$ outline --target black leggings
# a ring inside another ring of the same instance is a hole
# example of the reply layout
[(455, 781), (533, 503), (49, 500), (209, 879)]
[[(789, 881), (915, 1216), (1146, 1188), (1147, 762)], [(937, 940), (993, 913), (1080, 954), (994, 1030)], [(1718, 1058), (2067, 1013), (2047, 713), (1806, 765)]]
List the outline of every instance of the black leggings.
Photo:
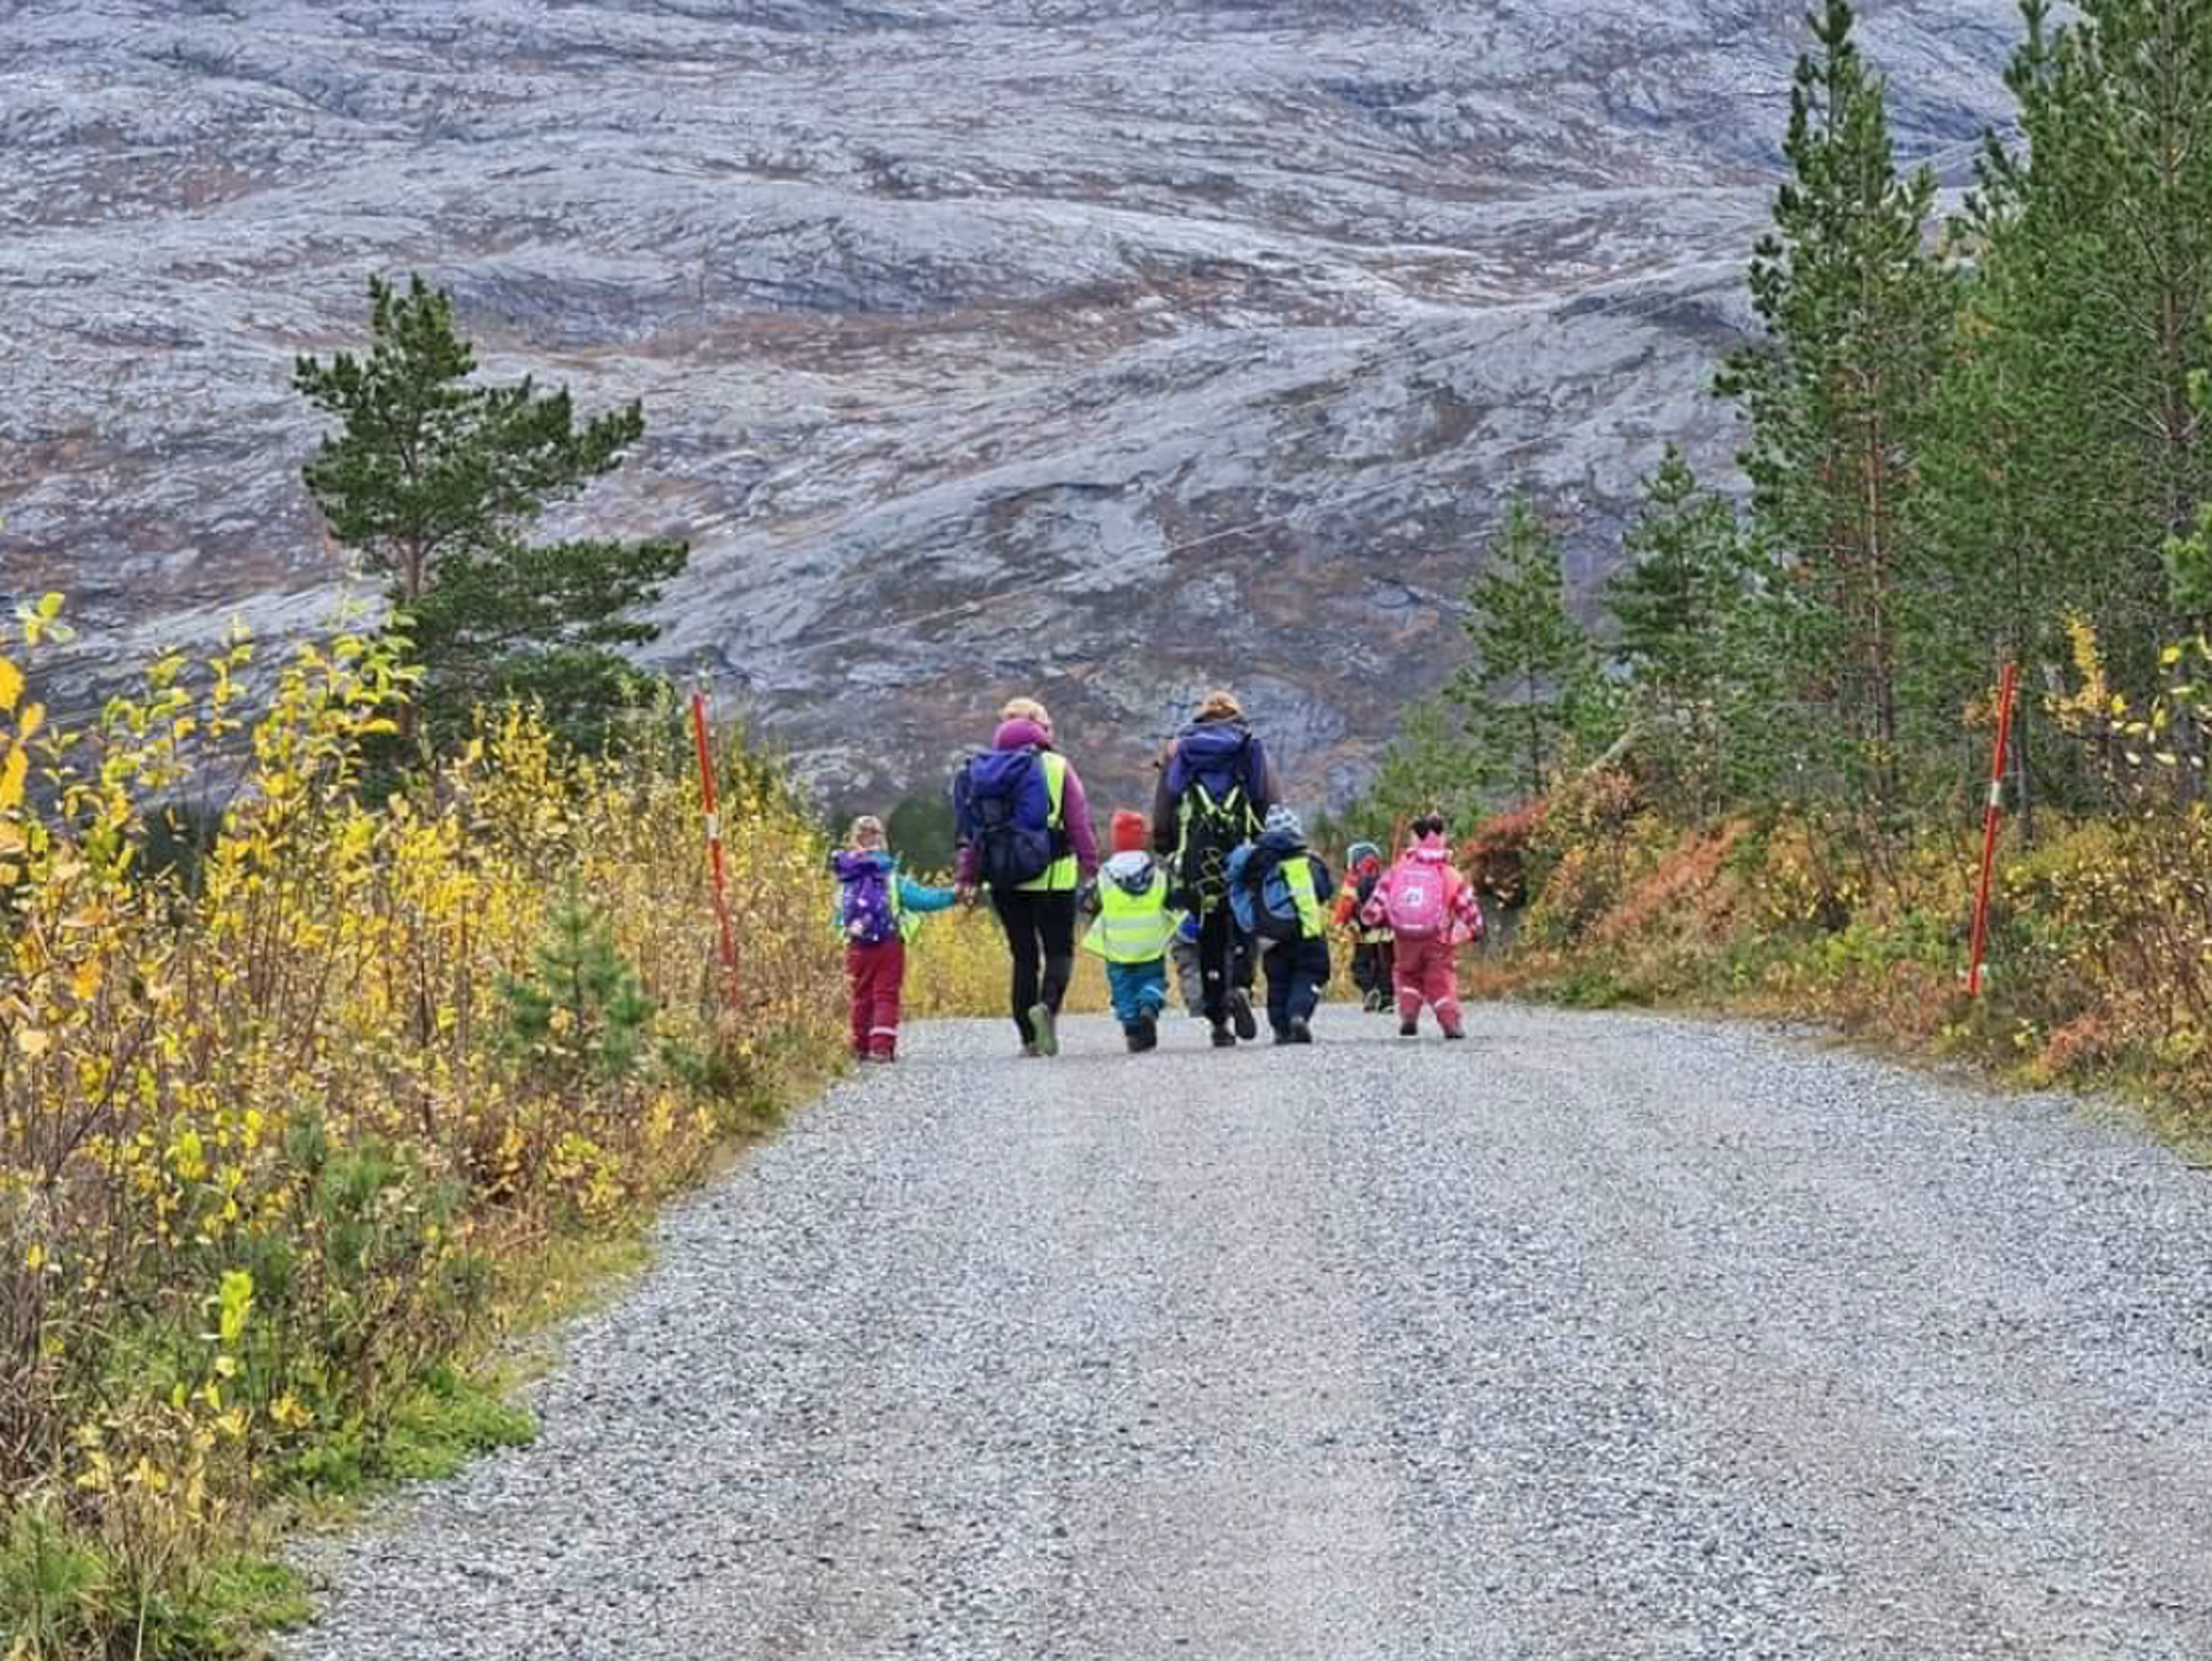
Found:
[(1036, 1035), (1028, 1012), (1040, 1002), (1058, 1015), (1073, 974), (1077, 897), (1074, 891), (993, 890), (993, 904), (1007, 937), (1012, 962), (1011, 1004), (1013, 1018), (1025, 1044), (1034, 1043)]
[(1212, 1025), (1220, 1026), (1228, 1019), (1230, 988), (1240, 986), (1249, 992), (1253, 984), (1255, 965), (1249, 944), (1236, 925), (1230, 905), (1224, 900), (1201, 916), (1198, 946), (1204, 993), (1204, 1013)]

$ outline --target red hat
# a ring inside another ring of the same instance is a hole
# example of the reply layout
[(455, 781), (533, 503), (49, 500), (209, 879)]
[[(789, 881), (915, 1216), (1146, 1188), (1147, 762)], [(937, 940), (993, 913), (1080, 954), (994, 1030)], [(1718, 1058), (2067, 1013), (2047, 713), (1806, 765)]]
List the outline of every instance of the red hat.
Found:
[(1145, 815), (1133, 810), (1124, 809), (1113, 812), (1111, 821), (1111, 837), (1112, 853), (1146, 852), (1149, 845), (1149, 826)]

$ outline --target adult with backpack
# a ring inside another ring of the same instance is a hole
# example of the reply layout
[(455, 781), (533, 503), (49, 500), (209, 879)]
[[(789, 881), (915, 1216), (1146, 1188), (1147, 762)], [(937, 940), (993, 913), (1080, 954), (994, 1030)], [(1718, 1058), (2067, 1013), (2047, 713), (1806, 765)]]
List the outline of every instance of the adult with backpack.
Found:
[(1170, 748), (1154, 796), (1153, 832), (1155, 852), (1174, 858), (1180, 906), (1197, 917), (1204, 1009), (1216, 1048), (1257, 1037), (1251, 1003), (1252, 967), (1250, 954), (1242, 951), (1229, 897), (1227, 865), (1234, 852), (1259, 833), (1275, 801), (1272, 777), (1263, 744), (1251, 730), (1234, 694), (1219, 689), (1209, 693)]
[(1312, 1044), (1312, 1023), (1331, 972), (1326, 905), (1335, 891), (1334, 879), (1325, 863), (1307, 847), (1300, 820), (1289, 807), (1278, 804), (1269, 810), (1261, 836), (1232, 853), (1225, 873), (1236, 925), (1262, 950), (1266, 974), (1269, 1023), (1277, 1044)]
[(991, 748), (971, 758), (955, 777), (952, 793), (959, 846), (957, 884), (964, 898), (986, 888), (1007, 939), (1011, 959), (1011, 1011), (1027, 1057), (1058, 1054), (1057, 1020), (1074, 971), (1077, 892), (1097, 876), (1100, 859), (1082, 781), (1075, 769), (1054, 748), (1051, 718), (1041, 702), (1018, 698), (1006, 704)]

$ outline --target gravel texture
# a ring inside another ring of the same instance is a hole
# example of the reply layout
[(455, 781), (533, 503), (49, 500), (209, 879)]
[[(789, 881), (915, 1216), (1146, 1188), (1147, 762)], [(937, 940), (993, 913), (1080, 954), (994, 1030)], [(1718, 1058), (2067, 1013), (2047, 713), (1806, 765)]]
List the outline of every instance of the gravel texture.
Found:
[(935, 1657), (1364, 1661), (1368, 1658), (2187, 1657), (2212, 1655), (2212, 1184), (2166, 1151), (2056, 1097), (1993, 1098), (1861, 1058), (1733, 1027), (1483, 1008), (1469, 1044), (1401, 1043), (1387, 1020), (1329, 1009), (1315, 1049), (1200, 1053), (1188, 1025), (1155, 1057), (1125, 1058), (1109, 1024), (1075, 1020), (1060, 1063), (1017, 1062), (998, 1023), (923, 1028), (908, 1062), (845, 1087), (664, 1225), (660, 1263), (629, 1295), (576, 1329), (566, 1361), (539, 1389), (543, 1438), (412, 1498), (370, 1532), (314, 1549), (331, 1580), (328, 1622), (293, 1642), (297, 1661)]

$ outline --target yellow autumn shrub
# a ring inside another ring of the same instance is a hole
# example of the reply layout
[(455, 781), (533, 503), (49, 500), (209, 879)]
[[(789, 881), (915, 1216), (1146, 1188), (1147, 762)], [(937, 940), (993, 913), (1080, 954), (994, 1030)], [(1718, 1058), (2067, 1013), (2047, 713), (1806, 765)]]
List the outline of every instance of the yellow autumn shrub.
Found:
[[(842, 1006), (820, 841), (772, 772), (731, 745), (724, 810), (738, 973), (718, 960), (697, 784), (673, 710), (641, 713), (631, 741), (601, 759), (567, 753), (527, 710), (488, 713), (465, 751), (399, 789), (371, 775), (411, 678), (387, 642), (352, 634), (298, 648), (245, 705), (256, 649), (241, 636), (204, 663), (166, 657), (82, 731), (57, 730), (30, 681), (59, 600), (24, 610), (0, 649), (0, 1542), (54, 1525), (100, 1552), (108, 1584), (145, 1618), (276, 1488), (375, 1467), (379, 1430), (394, 1405), (500, 1318), (518, 1264), (559, 1233), (612, 1225), (699, 1172), (716, 1146), (794, 1078), (835, 1057)], [(589, 913), (629, 988), (637, 1040), (587, 1081), (517, 1049), (510, 1011), (562, 906)], [(182, 858), (172, 857), (188, 790), (224, 795)]]

